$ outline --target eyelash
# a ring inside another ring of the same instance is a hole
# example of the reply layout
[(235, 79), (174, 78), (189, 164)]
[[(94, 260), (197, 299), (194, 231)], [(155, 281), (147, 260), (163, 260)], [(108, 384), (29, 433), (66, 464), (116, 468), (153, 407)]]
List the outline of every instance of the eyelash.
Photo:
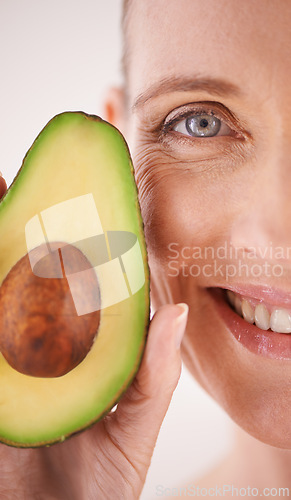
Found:
[[(236, 117), (230, 112), (230, 110), (220, 103), (214, 102), (205, 102), (203, 103), (194, 103), (180, 107), (168, 114), (162, 124), (161, 134), (164, 138), (170, 133), (178, 134), (187, 140), (195, 141), (201, 139), (212, 139), (218, 136), (206, 137), (197, 137), (185, 134), (174, 130), (174, 126), (190, 117), (197, 115), (204, 114), (212, 115), (220, 120), (222, 124), (227, 125), (233, 133), (225, 136), (231, 137), (244, 138), (242, 130), (238, 125)], [(168, 118), (174, 114), (172, 119)]]

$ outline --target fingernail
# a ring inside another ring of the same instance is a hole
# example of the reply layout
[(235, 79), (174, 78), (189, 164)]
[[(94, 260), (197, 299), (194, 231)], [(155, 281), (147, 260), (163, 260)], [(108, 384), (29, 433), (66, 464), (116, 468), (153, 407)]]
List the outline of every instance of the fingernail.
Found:
[(180, 308), (181, 312), (177, 318), (176, 317), (175, 328), (176, 331), (175, 336), (175, 340), (176, 348), (179, 349), (184, 335), (185, 329), (187, 322), (188, 312), (189, 308), (187, 304), (183, 303), (180, 303), (176, 306)]

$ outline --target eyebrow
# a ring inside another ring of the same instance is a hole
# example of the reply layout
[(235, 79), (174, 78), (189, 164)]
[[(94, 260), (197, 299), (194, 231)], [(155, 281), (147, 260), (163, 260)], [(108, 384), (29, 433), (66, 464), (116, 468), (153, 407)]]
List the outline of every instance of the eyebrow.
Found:
[(225, 80), (208, 77), (202, 78), (192, 77), (168, 77), (152, 85), (137, 97), (132, 107), (133, 111), (143, 105), (150, 100), (158, 96), (174, 92), (201, 91), (206, 91), (217, 96), (242, 96), (242, 91), (234, 84)]

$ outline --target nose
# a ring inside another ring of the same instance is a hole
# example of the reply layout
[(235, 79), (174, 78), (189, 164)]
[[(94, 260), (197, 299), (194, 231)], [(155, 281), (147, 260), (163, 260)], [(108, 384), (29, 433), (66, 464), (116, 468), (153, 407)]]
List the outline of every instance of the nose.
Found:
[(246, 252), (250, 249), (265, 248), (272, 246), (282, 247), (282, 249), (291, 248), (291, 138), (290, 133), (283, 135), (282, 133), (273, 144), (272, 148), (266, 148), (267, 153), (264, 159), (260, 160), (260, 165), (257, 169), (257, 173), (252, 179), (246, 198), (247, 200), (233, 223), (231, 238), (232, 244), (237, 247), (244, 248)]

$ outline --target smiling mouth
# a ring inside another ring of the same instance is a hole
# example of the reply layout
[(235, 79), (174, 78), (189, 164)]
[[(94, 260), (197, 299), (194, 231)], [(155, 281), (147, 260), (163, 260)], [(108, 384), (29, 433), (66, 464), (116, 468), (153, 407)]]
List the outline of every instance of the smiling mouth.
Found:
[(291, 309), (288, 309), (257, 300), (251, 297), (245, 297), (230, 290), (226, 290), (228, 304), (234, 309), (237, 314), (250, 324), (255, 324), (260, 329), (265, 331), (270, 329), (274, 332), (287, 334), (291, 334)]
[(277, 298), (277, 305), (272, 292), (264, 293), (255, 288), (253, 295), (250, 291), (247, 295), (243, 289), (239, 289), (235, 291), (224, 288), (211, 287), (207, 290), (214, 301), (217, 311), (234, 338), (243, 346), (253, 353), (265, 357), (282, 360), (291, 360), (291, 305), (290, 298), (287, 299)]

